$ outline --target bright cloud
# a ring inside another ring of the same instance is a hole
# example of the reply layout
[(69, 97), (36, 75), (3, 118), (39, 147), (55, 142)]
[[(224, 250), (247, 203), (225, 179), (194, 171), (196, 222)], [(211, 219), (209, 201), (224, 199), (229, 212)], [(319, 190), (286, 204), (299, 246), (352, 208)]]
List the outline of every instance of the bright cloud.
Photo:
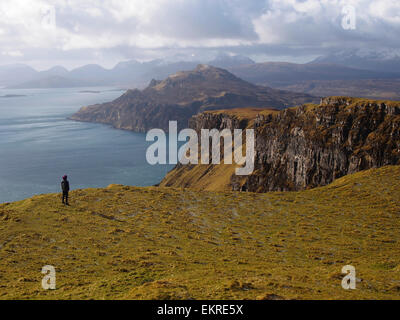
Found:
[[(216, 48), (259, 53), (266, 49), (282, 55), (292, 50), (297, 50), (311, 54), (324, 48), (358, 48), (362, 47), (399, 48), (400, 20), (400, 2), (396, 0), (257, 0), (250, 1), (236, 0), (49, 0), (0, 0), (0, 51), (4, 54), (12, 52), (27, 56), (34, 50), (51, 50), (55, 52), (69, 52), (78, 50), (111, 51), (119, 52), (124, 55), (130, 52), (143, 52), (188, 48), (190, 55), (197, 50)], [(355, 6), (357, 17), (356, 30), (344, 30), (341, 25), (342, 8), (347, 5)]]

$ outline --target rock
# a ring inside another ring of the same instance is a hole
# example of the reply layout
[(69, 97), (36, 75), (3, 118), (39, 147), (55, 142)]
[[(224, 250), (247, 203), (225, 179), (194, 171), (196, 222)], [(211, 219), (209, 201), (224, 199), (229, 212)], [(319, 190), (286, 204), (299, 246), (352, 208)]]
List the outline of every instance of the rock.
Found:
[(292, 191), (326, 185), (343, 176), (363, 170), (400, 163), (400, 103), (394, 103), (390, 106), (374, 101), (368, 101), (343, 97), (323, 98), (321, 105), (317, 107), (310, 107), (304, 106), (294, 109), (289, 109), (267, 119), (257, 118), (254, 127), (256, 131), (256, 155), (255, 174), (249, 176), (246, 182), (249, 191), (263, 192), (272, 191)]
[(263, 294), (265, 295), (261, 295), (257, 297), (257, 300), (287, 300), (283, 297), (275, 294)]
[[(386, 102), (344, 97), (329, 97), (321, 100), (321, 105), (305, 105), (280, 111), (259, 112), (252, 118), (233, 116), (231, 111), (207, 112), (192, 117), (189, 121), (190, 127), (198, 131), (202, 129), (235, 129), (254, 128), (256, 138), (256, 149), (255, 170), (251, 176), (243, 176), (230, 175), (230, 180), (218, 185), (229, 186), (230, 190), (257, 192), (282, 191), (296, 191), (326, 185), (343, 176), (372, 168), (400, 164), (400, 102)], [(183, 166), (179, 164), (160, 185), (167, 186), (197, 188), (198, 180), (213, 179), (214, 169), (206, 166), (202, 172), (194, 165)], [(189, 172), (193, 170), (199, 178), (193, 178)], [(221, 170), (226, 170), (224, 166), (220, 164)], [(179, 181), (180, 185), (174, 184), (174, 181)]]

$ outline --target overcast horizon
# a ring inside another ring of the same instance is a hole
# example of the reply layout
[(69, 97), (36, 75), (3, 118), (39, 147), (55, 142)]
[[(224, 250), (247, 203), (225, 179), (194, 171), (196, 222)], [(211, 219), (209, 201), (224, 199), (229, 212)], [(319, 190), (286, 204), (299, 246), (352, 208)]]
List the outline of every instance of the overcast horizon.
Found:
[(355, 50), (361, 52), (381, 51), (388, 55), (399, 54), (400, 14), (400, 2), (393, 0), (367, 1), (363, 0), (301, 0), (256, 0), (243, 2), (238, 0), (155, 0), (151, 1), (133, 0), (80, 1), (76, 0), (16, 0), (11, 2), (0, 0), (0, 47), (1, 65), (20, 63), (28, 64), (38, 70), (44, 70), (59, 64), (70, 70), (86, 64), (98, 64), (109, 70), (119, 62), (129, 60), (147, 61), (161, 58), (173, 61), (207, 61), (222, 53), (247, 56), (256, 61), (284, 61), (302, 63), (308, 62), (319, 56), (338, 51)]

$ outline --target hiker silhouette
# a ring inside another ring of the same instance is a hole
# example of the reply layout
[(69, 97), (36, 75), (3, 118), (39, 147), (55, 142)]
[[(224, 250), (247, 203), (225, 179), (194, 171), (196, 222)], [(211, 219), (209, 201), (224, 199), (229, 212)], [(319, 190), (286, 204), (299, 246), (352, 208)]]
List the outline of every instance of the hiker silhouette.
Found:
[(69, 206), (68, 197), (69, 199), (69, 193), (70, 187), (67, 175), (66, 175), (61, 179), (63, 179), (61, 183), (62, 195), (62, 203), (68, 206)]

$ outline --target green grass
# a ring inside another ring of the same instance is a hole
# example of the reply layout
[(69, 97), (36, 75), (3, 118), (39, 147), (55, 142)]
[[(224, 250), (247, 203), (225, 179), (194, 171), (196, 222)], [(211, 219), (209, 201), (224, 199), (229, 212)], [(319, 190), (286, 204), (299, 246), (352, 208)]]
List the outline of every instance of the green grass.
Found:
[[(71, 193), (71, 207), (61, 206), (60, 194), (43, 195), (15, 203), (0, 205), (0, 299), (276, 299), (400, 299), (400, 166), (390, 166), (358, 173), (338, 180), (329, 186), (300, 192), (259, 194), (226, 192), (208, 192), (163, 188), (140, 188), (115, 185), (105, 189), (78, 190)], [(356, 267), (358, 281), (356, 290), (346, 292), (341, 286), (341, 268), (348, 263)], [(41, 268), (45, 265), (54, 265), (57, 272), (57, 290), (46, 291), (41, 288)]]

